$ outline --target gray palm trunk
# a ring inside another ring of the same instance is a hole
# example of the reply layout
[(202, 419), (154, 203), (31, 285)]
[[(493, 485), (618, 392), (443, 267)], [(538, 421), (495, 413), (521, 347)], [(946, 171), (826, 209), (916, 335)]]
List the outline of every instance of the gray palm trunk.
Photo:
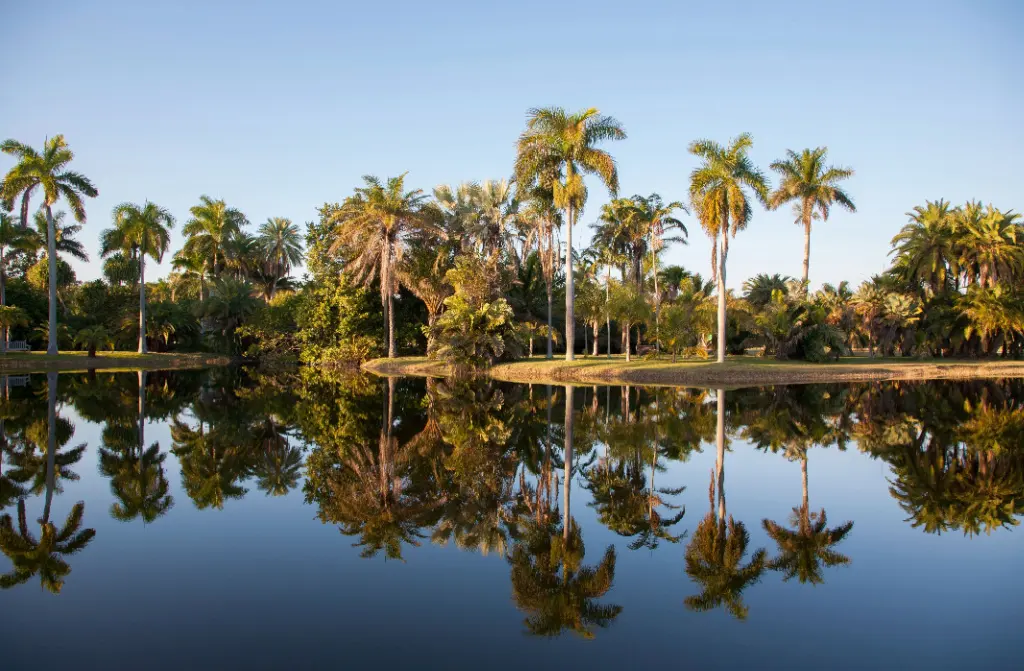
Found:
[(566, 282), (566, 350), (565, 361), (574, 361), (574, 281), (572, 269), (572, 233), (575, 221), (575, 209), (571, 206), (567, 208), (568, 220), (566, 239), (565, 266)]
[(47, 355), (54, 356), (58, 355), (57, 332), (57, 268), (54, 221), (50, 205), (46, 204), (45, 209), (47, 224), (47, 238), (49, 281), (49, 301), (48, 320), (49, 326)]
[(655, 350), (656, 354), (660, 354), (660, 296), (658, 279), (657, 256), (652, 244), (652, 261), (654, 285), (655, 315)]
[(547, 324), (548, 328), (547, 337), (547, 346), (546, 359), (553, 359), (553, 323), (552, 319), (553, 305), (553, 293), (552, 284), (549, 280), (547, 284)]
[(722, 239), (719, 254), (719, 260), (717, 266), (717, 287), (718, 291), (717, 328), (718, 332), (717, 345), (717, 362), (722, 364), (725, 360), (726, 350), (726, 253), (728, 242), (728, 225), (727, 220), (723, 226)]
[[(6, 306), (6, 261), (4, 249), (0, 247), (0, 306)], [(0, 353), (6, 354), (9, 343), (9, 329), (5, 326), (2, 330), (2, 334), (0, 334)]]
[(145, 293), (146, 289), (145, 278), (145, 253), (140, 253), (139, 261), (140, 265), (140, 283), (139, 306), (139, 336), (138, 353), (143, 354), (147, 353), (146, 338), (146, 297)]
[(138, 373), (138, 412), (139, 416), (138, 425), (138, 439), (140, 462), (142, 454), (145, 450), (144, 427), (145, 423), (145, 392), (146, 372), (141, 370)]
[(606, 270), (606, 312), (607, 334), (608, 341), (607, 344), (607, 358), (611, 358), (612, 354), (611, 321), (609, 308), (610, 298), (610, 284), (611, 266), (609, 265)]
[(804, 235), (803, 277), (803, 285), (805, 292), (809, 291), (809, 267), (810, 245), (811, 232), (812, 222), (809, 209), (805, 208), (804, 223), (805, 228)]
[(564, 508), (563, 539), (568, 539), (571, 520), (570, 512), (573, 448), (573, 388), (566, 384), (565, 389), (566, 396), (565, 419), (564, 482), (563, 486)]

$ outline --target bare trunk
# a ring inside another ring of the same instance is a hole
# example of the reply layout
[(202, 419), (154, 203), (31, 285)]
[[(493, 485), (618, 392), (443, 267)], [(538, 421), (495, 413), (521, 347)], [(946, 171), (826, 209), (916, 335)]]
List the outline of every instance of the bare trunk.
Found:
[(718, 363), (725, 362), (726, 348), (726, 276), (725, 265), (726, 261), (725, 250), (728, 236), (726, 230), (723, 234), (722, 250), (720, 254), (717, 272), (718, 306), (717, 315), (718, 326), (717, 359)]
[(572, 270), (572, 233), (575, 221), (574, 207), (568, 206), (568, 212), (565, 261), (566, 312), (566, 353), (565, 360), (571, 362), (574, 358), (574, 279)]
[(394, 335), (394, 320), (393, 297), (389, 290), (387, 297), (387, 316), (388, 338), (388, 358), (394, 358), (397, 356)]
[(552, 319), (553, 305), (553, 290), (551, 282), (547, 282), (547, 325), (548, 329), (547, 336), (547, 348), (546, 359), (553, 359), (553, 323)]
[(627, 323), (624, 328), (625, 338), (624, 343), (624, 347), (626, 362), (631, 362), (631, 329), (629, 324)]
[(594, 337), (593, 346), (593, 356), (597, 357), (599, 354), (599, 333), (600, 323), (597, 319), (593, 323), (593, 339)]
[(48, 238), (47, 242), (49, 279), (49, 302), (48, 319), (49, 329), (47, 354), (51, 356), (58, 356), (57, 329), (57, 264), (55, 244), (55, 230), (51, 207), (48, 203), (45, 207)]
[(658, 280), (657, 258), (656, 251), (652, 248), (652, 261), (654, 284), (655, 318), (655, 349), (656, 355), (660, 353), (660, 294)]
[(606, 311), (607, 333), (607, 358), (611, 359), (612, 352), (611, 323), (609, 307), (610, 297), (610, 280), (611, 266), (609, 265), (606, 271)]
[[(0, 306), (6, 306), (6, 260), (4, 254), (4, 250), (0, 247)], [(0, 353), (6, 354), (9, 341), (9, 330), (5, 325), (0, 336)]]
[(565, 390), (566, 395), (565, 404), (565, 427), (564, 482), (563, 488), (564, 508), (563, 539), (568, 539), (571, 517), (570, 513), (571, 491), (571, 477), (573, 453), (573, 390), (571, 386), (566, 385)]
[(142, 370), (137, 372), (138, 380), (138, 412), (139, 416), (138, 423), (138, 441), (140, 458), (145, 449), (144, 429), (145, 421), (145, 394), (146, 372)]
[(809, 511), (808, 472), (808, 462), (806, 453), (805, 453), (801, 462), (802, 488), (802, 506), (805, 518)]
[(143, 354), (147, 353), (146, 338), (146, 317), (145, 272), (145, 254), (141, 253), (139, 258), (140, 268), (139, 301), (139, 334), (138, 353)]
[(812, 223), (810, 210), (805, 207), (804, 222), (805, 229), (804, 236), (803, 276), (802, 280), (805, 293), (809, 293), (809, 268), (810, 246), (811, 229)]
[(47, 456), (46, 489), (43, 518), (43, 523), (48, 523), (55, 486), (55, 458), (57, 446), (56, 431), (56, 409), (58, 374), (50, 371), (47, 375), (48, 396), (47, 415)]

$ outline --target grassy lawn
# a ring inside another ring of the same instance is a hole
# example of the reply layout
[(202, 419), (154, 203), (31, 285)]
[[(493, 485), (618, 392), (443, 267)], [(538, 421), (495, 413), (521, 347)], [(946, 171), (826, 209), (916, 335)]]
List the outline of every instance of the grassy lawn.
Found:
[(66, 371), (95, 369), (182, 368), (204, 367), (214, 365), (224, 365), (230, 362), (230, 358), (222, 355), (203, 353), (152, 353), (142, 354), (132, 351), (98, 351), (95, 358), (90, 358), (86, 351), (62, 351), (57, 355), (52, 357), (41, 351), (33, 352), (10, 352), (0, 356), (0, 371), (21, 373), (60, 370)]

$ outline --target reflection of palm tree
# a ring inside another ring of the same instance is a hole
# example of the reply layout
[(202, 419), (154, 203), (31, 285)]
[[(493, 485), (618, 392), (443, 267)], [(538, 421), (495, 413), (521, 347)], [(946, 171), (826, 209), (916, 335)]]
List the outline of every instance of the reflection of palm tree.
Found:
[(622, 606), (596, 603), (597, 599), (607, 594), (613, 584), (616, 558), (614, 547), (609, 545), (597, 567), (581, 566), (585, 550), (579, 528), (571, 519), (561, 535), (555, 523), (541, 524), (531, 521), (527, 523), (525, 537), (516, 543), (509, 558), (513, 596), (519, 608), (529, 614), (524, 622), (530, 634), (550, 637), (557, 636), (565, 630), (571, 630), (585, 638), (594, 638), (593, 627), (605, 628), (620, 614)]
[(280, 496), (297, 486), (303, 465), (302, 449), (289, 445), (287, 438), (281, 433), (279, 427), (272, 418), (267, 418), (264, 424), (264, 431), (261, 442), (262, 447), (251, 469), (257, 480), (258, 488), (273, 496)]
[(226, 499), (241, 499), (247, 490), (236, 482), (244, 473), (244, 465), (238, 457), (235, 448), (223, 445), (212, 430), (207, 434), (201, 421), (198, 431), (177, 419), (171, 424), (171, 436), (175, 446), (172, 450), (180, 459), (183, 486), (198, 509), (213, 507), (222, 509)]
[(81, 530), (84, 507), (83, 501), (75, 504), (60, 531), (46, 519), (40, 520), (42, 528), (41, 538), (37, 539), (28, 529), (24, 499), (18, 501), (18, 527), (16, 531), (11, 516), (6, 514), (0, 517), (0, 549), (12, 562), (14, 570), (0, 577), (0, 588), (7, 589), (26, 582), (38, 573), (44, 588), (55, 594), (60, 592), (66, 576), (70, 574), (71, 568), (61, 557), (74, 554), (85, 548), (95, 535), (95, 529)]
[[(699, 523), (685, 553), (686, 573), (703, 588), (699, 594), (686, 597), (685, 604), (691, 609), (702, 613), (724, 605), (734, 617), (743, 621), (749, 612), (742, 600), (742, 591), (759, 581), (766, 567), (765, 549), (756, 549), (747, 565), (742, 565), (749, 543), (749, 535), (743, 523), (726, 516), (726, 503), (724, 489), (724, 457), (725, 435), (724, 428), (725, 390), (719, 388), (716, 444), (718, 455), (709, 490), (710, 511)], [(714, 515), (717, 479), (718, 517)]]
[(796, 576), (802, 583), (823, 584), (822, 565), (829, 567), (849, 564), (851, 559), (831, 549), (844, 539), (852, 529), (854, 522), (847, 522), (834, 529), (828, 529), (826, 514), (824, 508), (818, 513), (811, 513), (809, 507), (807, 453), (804, 449), (801, 462), (803, 493), (802, 506), (793, 509), (791, 520), (793, 529), (788, 529), (766, 518), (762, 523), (767, 533), (778, 544), (780, 555), (769, 563), (769, 568), (783, 572), (786, 582)]
[(47, 374), (48, 384), (47, 432), (48, 436), (46, 490), (43, 516), (39, 521), (42, 532), (37, 540), (28, 529), (24, 498), (18, 501), (18, 527), (16, 532), (11, 515), (0, 516), (0, 550), (12, 561), (13, 571), (0, 577), (0, 588), (8, 588), (28, 581), (33, 576), (39, 573), (44, 587), (53, 593), (59, 593), (63, 585), (63, 579), (71, 573), (71, 568), (60, 556), (73, 554), (84, 548), (96, 534), (92, 528), (80, 531), (84, 510), (84, 502), (74, 505), (63, 527), (58, 531), (49, 519), (53, 495), (56, 485), (57, 418), (56, 413), (57, 389), (57, 372)]

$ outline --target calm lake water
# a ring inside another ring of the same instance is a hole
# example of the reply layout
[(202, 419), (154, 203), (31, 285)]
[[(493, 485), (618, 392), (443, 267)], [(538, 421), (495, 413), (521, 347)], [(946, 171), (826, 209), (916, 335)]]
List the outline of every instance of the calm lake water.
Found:
[(1, 640), (5, 668), (532, 668), (933, 668), (1016, 669), (1024, 667), (1024, 532), (1024, 384), (1020, 381), (815, 385), (722, 391), (625, 387), (557, 387), (379, 378), (312, 371), (275, 375), (225, 369), (204, 372), (32, 375), (2, 383)]

